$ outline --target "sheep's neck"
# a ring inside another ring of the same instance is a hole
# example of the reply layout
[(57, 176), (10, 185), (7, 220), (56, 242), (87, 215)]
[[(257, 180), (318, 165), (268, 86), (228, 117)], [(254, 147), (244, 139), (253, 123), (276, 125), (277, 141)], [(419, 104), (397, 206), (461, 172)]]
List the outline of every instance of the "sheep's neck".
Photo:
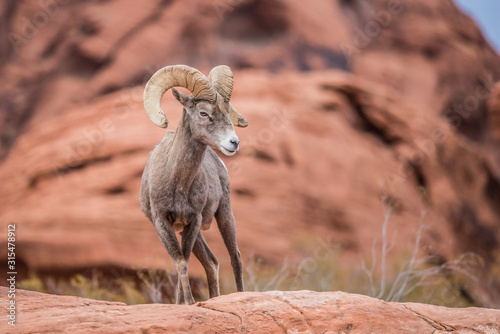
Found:
[(187, 195), (196, 176), (199, 170), (204, 157), (207, 145), (201, 143), (194, 139), (189, 124), (188, 117), (186, 111), (183, 111), (183, 116), (177, 127), (174, 137), (172, 140), (172, 147), (170, 156), (173, 160), (174, 171), (172, 176), (176, 182), (176, 192), (180, 194)]

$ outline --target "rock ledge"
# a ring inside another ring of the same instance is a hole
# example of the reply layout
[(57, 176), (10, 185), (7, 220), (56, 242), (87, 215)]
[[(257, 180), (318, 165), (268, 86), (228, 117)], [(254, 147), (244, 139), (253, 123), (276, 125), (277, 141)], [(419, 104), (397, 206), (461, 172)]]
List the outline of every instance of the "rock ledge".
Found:
[(7, 288), (0, 286), (0, 294), (2, 298), (2, 328), (13, 333), (176, 333), (184, 332), (197, 333), (232, 333), (236, 332), (251, 333), (395, 333), (443, 333), (447, 332), (496, 334), (500, 333), (500, 310), (477, 308), (456, 309), (416, 303), (389, 303), (366, 296), (341, 292), (286, 291), (256, 292), (236, 293), (215, 298), (192, 306), (160, 304), (128, 305), (122, 303), (101, 301), (71, 296), (60, 296), (21, 290), (17, 290), (16, 298), (17, 310), (16, 326), (11, 328), (5, 323), (6, 313)]

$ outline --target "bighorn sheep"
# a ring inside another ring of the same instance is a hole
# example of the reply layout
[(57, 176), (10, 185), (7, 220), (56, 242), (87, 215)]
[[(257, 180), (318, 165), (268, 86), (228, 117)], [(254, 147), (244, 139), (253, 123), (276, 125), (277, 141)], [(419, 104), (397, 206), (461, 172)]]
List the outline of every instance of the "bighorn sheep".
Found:
[[(236, 240), (235, 222), (230, 202), (230, 187), (226, 168), (212, 148), (220, 150), (226, 155), (234, 155), (239, 147), (239, 140), (235, 133), (233, 125), (244, 127), (249, 124), (229, 103), (233, 86), (233, 74), (228, 66), (218, 66), (212, 69), (208, 78), (196, 69), (184, 65), (166, 66), (157, 71), (147, 83), (144, 93), (144, 104), (147, 115), (154, 124), (165, 129), (168, 125), (168, 121), (160, 106), (161, 97), (170, 87), (174, 96), (183, 106), (183, 114), (175, 132), (169, 130), (151, 153), (143, 173), (141, 185), (141, 204), (142, 210), (154, 225), (163, 244), (174, 261), (178, 273), (177, 304), (193, 304), (194, 300), (190, 289), (188, 277), (188, 265), (191, 252), (199, 259), (206, 272), (210, 298), (220, 295), (218, 277), (218, 262), (203, 238), (201, 231), (210, 228), (214, 216), (229, 253), (238, 291), (243, 291), (242, 266)], [(189, 96), (172, 87), (185, 87), (194, 94)], [(180, 232), (182, 239), (180, 246), (174, 232)]]

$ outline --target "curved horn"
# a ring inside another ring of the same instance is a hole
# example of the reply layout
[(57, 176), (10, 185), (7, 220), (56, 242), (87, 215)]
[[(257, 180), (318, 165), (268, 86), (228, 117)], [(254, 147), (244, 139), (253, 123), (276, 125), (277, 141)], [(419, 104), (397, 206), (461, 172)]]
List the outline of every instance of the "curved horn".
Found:
[(213, 103), (216, 99), (216, 93), (206, 76), (194, 68), (184, 65), (175, 65), (171, 66), (167, 66), (157, 71), (150, 79), (147, 83), (144, 92), (144, 105), (147, 115), (154, 124), (165, 129), (168, 125), (168, 120), (161, 108), (160, 102), (162, 97), (166, 91), (173, 87), (182, 87), (186, 88), (192, 92), (195, 99), (212, 101)]
[[(226, 103), (228, 103), (231, 97), (233, 88), (233, 74), (230, 68), (224, 65), (219, 66), (215, 67), (210, 71), (208, 78), (213, 87), (218, 94), (223, 98)], [(236, 126), (240, 127), (244, 127), (248, 126), (248, 122), (235, 108), (230, 105), (230, 109), (229, 116), (232, 123)]]
[(233, 74), (230, 68), (224, 65), (219, 66), (215, 67), (210, 71), (208, 78), (215, 90), (224, 98), (225, 102), (229, 102), (232, 94), (233, 86)]

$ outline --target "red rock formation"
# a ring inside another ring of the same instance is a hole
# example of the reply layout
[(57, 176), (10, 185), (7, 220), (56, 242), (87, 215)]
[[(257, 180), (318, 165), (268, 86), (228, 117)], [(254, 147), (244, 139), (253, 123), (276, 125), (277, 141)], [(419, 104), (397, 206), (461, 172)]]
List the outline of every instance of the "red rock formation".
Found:
[[(236, 72), (237, 83), (233, 100), (253, 126), (238, 131), (243, 147), (235, 158), (225, 158), (232, 182), (233, 201), (242, 253), (248, 254), (252, 252), (278, 264), (286, 257), (301, 259), (300, 250), (294, 243), (307, 233), (313, 250), (321, 239), (329, 246), (340, 243), (347, 257), (360, 253), (369, 259), (372, 249), (372, 238), (380, 234), (383, 212), (380, 195), (391, 196), (399, 207), (392, 216), (390, 230), (398, 233), (394, 254), (411, 249), (420, 220), (422, 205), (428, 206), (430, 212), (425, 221), (433, 233), (426, 234), (424, 246), (427, 252), (448, 258), (472, 251), (484, 256), (487, 266), (493, 265), (492, 251), (496, 249), (500, 232), (497, 224), (499, 213), (492, 196), (499, 185), (485, 164), (484, 156), (456, 134), (444, 120), (432, 115), (424, 116), (421, 111), (388, 95), (384, 88), (335, 71), (321, 73), (274, 75), (250, 72)], [(151, 149), (164, 133), (148, 122), (142, 110), (141, 87), (109, 95), (86, 107), (81, 107), (28, 132), (19, 139), (15, 148), (0, 169), (0, 179), (5, 180), (0, 192), (0, 199), (6, 210), (0, 213), (1, 221), (19, 223), (18, 256), (33, 270), (93, 267), (103, 267), (109, 264), (135, 268), (164, 266), (168, 258), (152, 227), (140, 210), (138, 197), (141, 173)], [(215, 229), (207, 233), (208, 242), (222, 259), (228, 257)], [(181, 113), (171, 96), (165, 108), (174, 125)], [(418, 187), (424, 188), (427, 195), (422, 198)], [(480, 300), (489, 298), (481, 293)]]
[[(395, 1), (344, 1), (334, 2), (290, 0), (256, 1), (118, 1), (54, 2), (45, 3), (7, 2), (0, 6), (0, 31), (9, 37), (0, 48), (0, 126), (4, 153), (10, 152), (0, 167), (0, 222), (18, 222), (18, 259), (27, 269), (59, 271), (92, 267), (121, 266), (129, 268), (164, 267), (169, 261), (152, 227), (140, 211), (138, 198), (141, 173), (149, 152), (164, 134), (146, 119), (141, 102), (143, 84), (155, 69), (168, 64), (185, 63), (203, 70), (224, 62), (235, 69), (234, 105), (250, 120), (250, 127), (238, 130), (243, 149), (234, 158), (226, 159), (232, 183), (234, 208), (238, 224), (239, 241), (243, 254), (254, 253), (279, 266), (285, 256), (297, 261), (313, 253), (319, 244), (342, 245), (341, 259), (344, 266), (359, 266), (358, 255), (371, 258), (373, 236), (379, 236), (383, 217), (381, 194), (397, 205), (390, 220), (390, 234), (399, 233), (390, 257), (413, 248), (423, 205), (428, 209), (422, 252), (449, 259), (467, 252), (477, 253), (486, 261), (481, 283), (467, 289), (476, 303), (500, 306), (500, 288), (493, 269), (500, 236), (500, 186), (493, 148), (487, 144), (488, 121), (485, 104), (494, 81), (499, 79), (500, 58), (489, 46), (471, 20), (457, 10), (451, 1), (407, 1), (399, 7)], [(216, 230), (209, 231), (206, 239), (226, 267), (226, 253)], [(171, 97), (165, 106), (173, 129), (181, 109)]]
[(263, 68), (274, 72), (286, 69), (303, 71), (335, 68), (353, 72), (395, 88), (395, 93), (435, 114), (447, 116), (469, 138), (480, 141), (486, 124), (484, 103), (492, 83), (500, 78), (500, 59), (486, 41), (473, 21), (458, 10), (451, 0), (436, 2), (430, 0), (420, 1), (377, 0), (371, 4), (362, 0), (332, 2), (287, 0), (258, 1), (254, 0), (180, 1), (151, 0), (138, 3), (131, 0), (74, 2), (58, 0), (37, 3), (17, 1), (0, 6), (0, 31), (8, 37), (0, 48), (0, 71), (3, 79), (0, 85), (0, 124), (4, 152), (12, 144), (19, 132), (64, 112), (75, 103), (85, 103), (96, 97), (124, 87), (141, 84), (158, 68), (167, 64), (184, 63), (206, 70), (223, 62), (234, 68)]
[[(272, 333), (276, 332), (297, 333), (341, 333), (345, 332), (374, 333), (415, 333), (419, 334), (449, 332), (490, 334), (500, 331), (500, 311), (477, 308), (455, 309), (415, 303), (388, 303), (365, 296), (340, 292), (326, 292), (320, 293), (309, 291), (286, 292), (272, 291), (264, 293), (253, 292), (237, 293), (216, 298), (190, 306), (157, 304), (135, 305), (128, 306), (122, 303), (99, 301), (76, 297), (51, 295), (23, 290), (18, 290), (16, 296), (17, 314), (16, 326), (11, 328), (5, 321), (7, 313), (5, 302), (2, 298), (2, 328), (18, 333), (30, 333), (34, 332), (49, 333), (67, 332), (76, 333), (102, 332), (109, 333), (158, 333), (162, 332), (175, 333), (187, 332), (206, 333), (210, 332), (223, 333)], [(1, 295), (7, 294), (7, 288), (0, 287)]]
[(495, 144), (500, 144), (500, 81), (494, 87), (488, 102), (489, 111), (489, 115), (491, 126), (492, 136)]

